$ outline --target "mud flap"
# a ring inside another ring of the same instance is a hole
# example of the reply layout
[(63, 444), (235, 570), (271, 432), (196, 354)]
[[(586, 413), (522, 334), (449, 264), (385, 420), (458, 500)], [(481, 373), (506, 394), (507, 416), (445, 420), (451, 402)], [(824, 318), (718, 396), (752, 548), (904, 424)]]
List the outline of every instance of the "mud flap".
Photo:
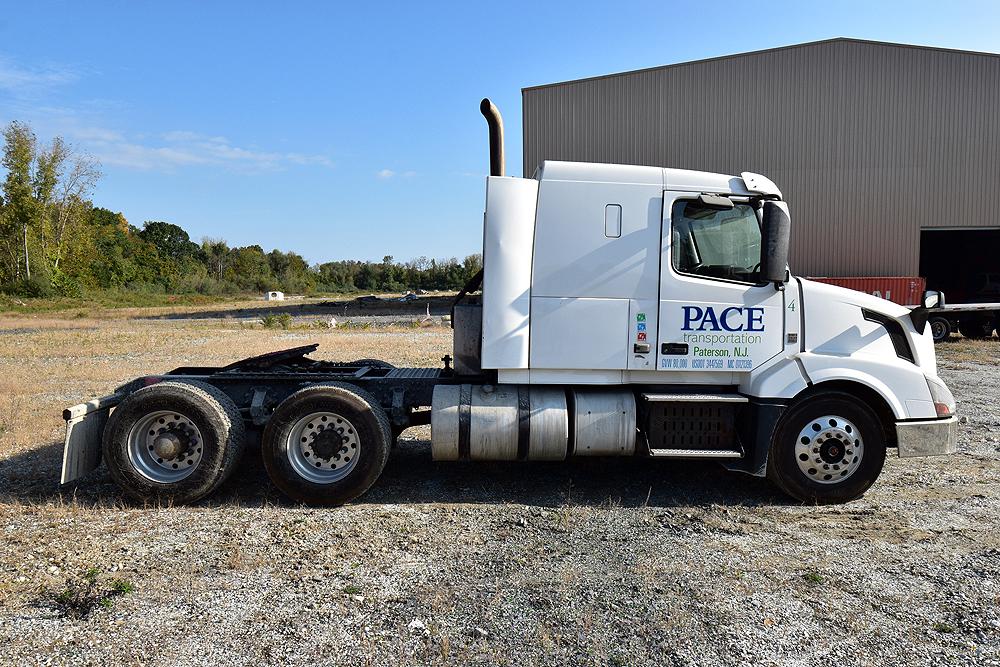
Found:
[(80, 478), (98, 467), (101, 460), (101, 442), (104, 428), (111, 409), (121, 401), (123, 396), (119, 394), (114, 394), (69, 407), (63, 411), (63, 417), (66, 422), (66, 430), (60, 483), (65, 484)]

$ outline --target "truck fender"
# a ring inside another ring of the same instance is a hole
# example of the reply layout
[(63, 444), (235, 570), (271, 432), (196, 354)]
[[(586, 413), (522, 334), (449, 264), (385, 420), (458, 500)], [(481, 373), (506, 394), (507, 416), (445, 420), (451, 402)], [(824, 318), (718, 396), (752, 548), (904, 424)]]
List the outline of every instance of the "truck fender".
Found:
[(803, 358), (803, 367), (809, 378), (812, 390), (824, 383), (834, 382), (847, 383), (852, 383), (864, 386), (878, 394), (890, 409), (895, 419), (903, 419), (907, 417), (904, 405), (896, 395), (884, 382), (874, 375), (855, 368), (847, 368), (832, 366), (827, 367), (811, 364)]

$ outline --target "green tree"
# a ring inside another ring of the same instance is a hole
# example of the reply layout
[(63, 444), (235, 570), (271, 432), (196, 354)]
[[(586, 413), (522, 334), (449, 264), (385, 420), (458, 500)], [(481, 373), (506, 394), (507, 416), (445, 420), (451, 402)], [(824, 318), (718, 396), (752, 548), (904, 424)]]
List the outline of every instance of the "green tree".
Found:
[(227, 266), (231, 251), (226, 242), (221, 239), (214, 239), (206, 238), (202, 240), (202, 252), (210, 273), (218, 280), (222, 281), (225, 270)]
[(2, 188), (5, 202), (0, 220), (0, 277), (8, 286), (21, 284), (32, 289), (48, 290), (56, 283), (67, 285), (60, 263), (72, 238), (74, 243), (84, 243), (86, 230), (80, 227), (91, 206), (88, 198), (100, 174), (98, 163), (88, 156), (76, 153), (62, 138), (56, 136), (47, 147), (39, 148), (37, 139), (29, 125), (15, 121), (8, 124), (4, 130), (3, 164), (5, 176)]
[(129, 224), (122, 214), (103, 209), (93, 209), (90, 219), (92, 227), (93, 245), (93, 254), (90, 260), (90, 281), (94, 286), (106, 288), (135, 288), (163, 282), (164, 264), (155, 245), (141, 238), (136, 227)]
[[(14, 280), (31, 280), (29, 245), (29, 229), (36, 216), (36, 202), (33, 196), (33, 183), (32, 174), (36, 151), (37, 139), (30, 126), (13, 120), (4, 130), (4, 148), (2, 162), (6, 175), (3, 186), (3, 194), (5, 199), (3, 234), (5, 245), (5, 254), (8, 261), (8, 278)], [(23, 275), (21, 271), (22, 263), (24, 268)]]
[(272, 275), (282, 289), (288, 292), (307, 293), (315, 289), (318, 271), (313, 271), (303, 257), (293, 252), (284, 252), (274, 249), (267, 255)]
[(275, 281), (270, 269), (270, 265), (262, 249), (258, 244), (249, 246), (236, 248), (231, 251), (229, 265), (224, 274), (225, 279), (241, 289), (248, 290), (265, 291), (273, 288)]
[(79, 153), (57, 136), (46, 149), (40, 152), (36, 160), (35, 195), (41, 217), (39, 228), (42, 256), (52, 280), (56, 281), (62, 276), (61, 263), (72, 240), (79, 242), (81, 236), (86, 234), (84, 223), (92, 207), (89, 197), (101, 175), (99, 163), (91, 156)]
[(139, 233), (140, 237), (154, 245), (162, 258), (168, 258), (180, 263), (186, 260), (200, 257), (203, 249), (197, 244), (191, 241), (187, 232), (177, 225), (160, 221), (146, 221)]

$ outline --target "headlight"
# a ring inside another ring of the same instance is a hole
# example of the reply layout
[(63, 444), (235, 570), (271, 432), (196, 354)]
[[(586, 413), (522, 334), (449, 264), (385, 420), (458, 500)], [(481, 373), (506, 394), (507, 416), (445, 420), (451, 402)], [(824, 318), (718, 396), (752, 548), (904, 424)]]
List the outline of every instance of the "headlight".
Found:
[(939, 378), (926, 377), (926, 381), (935, 407), (936, 412), (939, 417), (949, 417), (955, 414), (956, 408), (956, 402), (952, 394), (946, 385)]

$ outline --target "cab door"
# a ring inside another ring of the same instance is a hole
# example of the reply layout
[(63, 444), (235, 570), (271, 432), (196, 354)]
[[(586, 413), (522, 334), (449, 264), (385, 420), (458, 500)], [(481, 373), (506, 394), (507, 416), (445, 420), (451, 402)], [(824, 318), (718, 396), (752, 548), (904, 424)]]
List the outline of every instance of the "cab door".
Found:
[[(747, 199), (706, 196), (699, 193), (664, 192), (657, 350), (657, 370), (679, 373), (710, 372), (723, 374), (747, 373), (781, 352), (785, 336), (783, 292), (759, 280), (761, 235), (759, 210)], [(738, 383), (738, 376), (719, 376), (720, 383)]]

